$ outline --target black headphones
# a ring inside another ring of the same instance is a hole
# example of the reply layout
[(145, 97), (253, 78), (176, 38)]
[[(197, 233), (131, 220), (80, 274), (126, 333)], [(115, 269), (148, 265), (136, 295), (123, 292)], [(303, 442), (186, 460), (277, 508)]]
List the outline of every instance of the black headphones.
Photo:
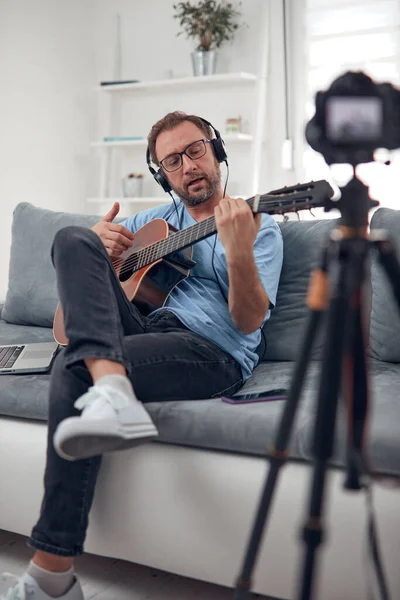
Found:
[[(216, 160), (220, 163), (227, 161), (227, 154), (226, 154), (224, 142), (218, 130), (207, 120), (199, 117), (203, 123), (210, 127), (213, 130), (215, 137), (210, 141)], [(161, 168), (155, 170), (151, 165), (151, 158), (149, 148), (147, 146), (146, 157), (146, 161), (150, 172), (156, 181), (163, 189), (168, 194), (172, 189), (168, 181)]]

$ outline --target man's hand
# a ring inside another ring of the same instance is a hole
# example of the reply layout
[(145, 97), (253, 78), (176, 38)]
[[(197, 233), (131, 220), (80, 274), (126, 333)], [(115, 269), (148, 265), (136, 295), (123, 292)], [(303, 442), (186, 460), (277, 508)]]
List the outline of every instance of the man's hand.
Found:
[(132, 241), (135, 235), (122, 225), (113, 223), (113, 221), (117, 215), (120, 209), (120, 204), (116, 201), (110, 211), (99, 221), (91, 228), (100, 238), (104, 245), (108, 254), (112, 258), (117, 258), (132, 245)]
[(261, 225), (261, 214), (255, 215), (245, 200), (241, 198), (235, 198), (226, 197), (221, 200), (219, 204), (215, 209), (215, 219), (218, 232), (221, 241), (224, 246), (228, 262), (238, 256), (248, 256), (253, 254), (253, 249), (255, 240)]

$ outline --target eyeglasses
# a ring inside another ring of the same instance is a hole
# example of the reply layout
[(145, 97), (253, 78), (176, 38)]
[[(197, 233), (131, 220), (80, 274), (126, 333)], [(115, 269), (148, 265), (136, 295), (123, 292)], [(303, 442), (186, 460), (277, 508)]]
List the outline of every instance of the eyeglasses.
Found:
[(172, 172), (178, 170), (181, 166), (183, 161), (182, 156), (184, 155), (188, 156), (192, 160), (196, 160), (200, 158), (205, 155), (206, 151), (206, 143), (210, 143), (210, 139), (202, 139), (192, 143), (185, 148), (182, 152), (177, 152), (169, 155), (159, 162), (164, 170), (168, 172)]

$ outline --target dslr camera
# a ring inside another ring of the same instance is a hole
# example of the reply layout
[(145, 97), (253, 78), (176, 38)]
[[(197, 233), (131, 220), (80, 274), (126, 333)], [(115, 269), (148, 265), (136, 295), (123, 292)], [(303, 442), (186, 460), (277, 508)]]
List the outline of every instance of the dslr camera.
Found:
[(328, 165), (335, 163), (348, 163), (354, 166), (361, 163), (374, 161), (374, 151), (379, 148), (392, 150), (400, 147), (400, 91), (388, 83), (377, 84), (368, 76), (362, 72), (353, 72), (349, 71), (337, 78), (326, 92), (316, 92), (316, 113), (306, 126), (305, 134), (307, 141), (313, 149), (321, 153)]

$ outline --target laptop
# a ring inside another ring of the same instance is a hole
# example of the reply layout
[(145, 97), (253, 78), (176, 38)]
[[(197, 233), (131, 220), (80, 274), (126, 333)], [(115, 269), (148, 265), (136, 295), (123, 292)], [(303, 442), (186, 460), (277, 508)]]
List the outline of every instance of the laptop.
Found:
[(41, 373), (48, 372), (58, 349), (58, 343), (54, 341), (50, 342), (8, 345), (0, 345), (0, 374), (12, 374)]

